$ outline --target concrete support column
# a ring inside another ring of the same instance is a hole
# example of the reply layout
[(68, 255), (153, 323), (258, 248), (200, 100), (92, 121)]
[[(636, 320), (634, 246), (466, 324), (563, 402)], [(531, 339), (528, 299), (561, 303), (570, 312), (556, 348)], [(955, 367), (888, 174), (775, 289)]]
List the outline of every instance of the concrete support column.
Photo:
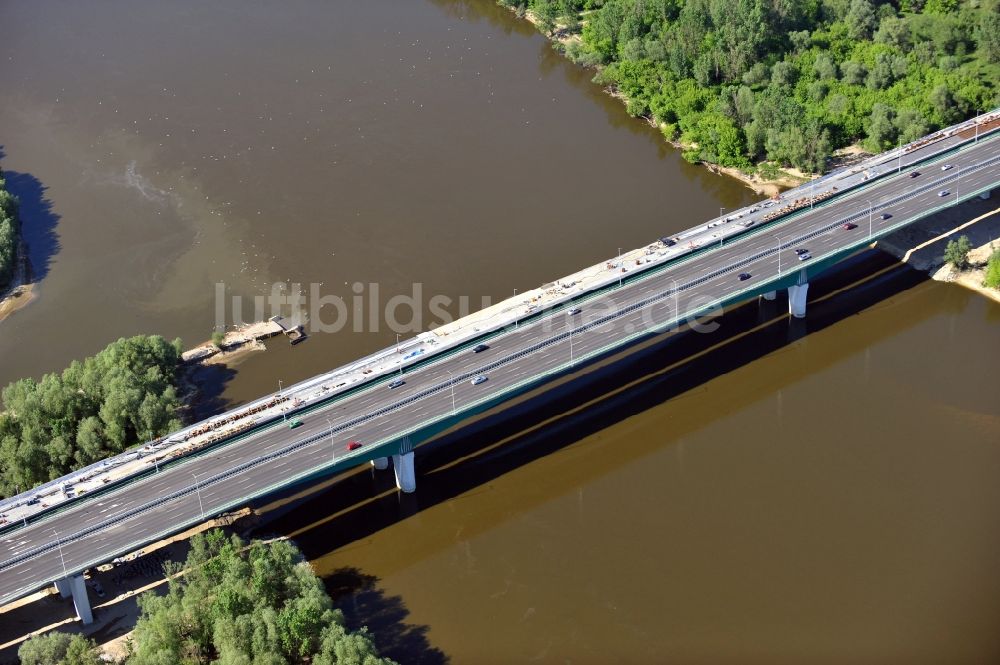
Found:
[(416, 488), (414, 460), (414, 455), (413, 451), (393, 456), (394, 469), (397, 487), (405, 493), (412, 493)]
[(796, 318), (804, 318), (806, 314), (806, 305), (807, 299), (808, 283), (804, 283), (800, 285), (793, 285), (788, 287), (789, 309), (789, 313)]
[(986, 200), (990, 199), (992, 190), (987, 190), (979, 195), (979, 196), (982, 200)]
[(78, 616), (84, 625), (88, 625), (93, 623), (93, 615), (88, 596), (85, 580), (82, 574), (71, 577), (72, 596), (75, 608)]
[(62, 579), (57, 579), (55, 582), (55, 588), (60, 594), (62, 598), (67, 598), (71, 595), (72, 591), (70, 582), (69, 578), (64, 578)]
[(764, 300), (770, 301), (774, 301), (776, 298), (776, 291), (772, 290), (763, 294), (762, 293)]
[(388, 465), (388, 458), (386, 457), (374, 458), (376, 459), (371, 460), (371, 464), (375, 469), (379, 470), (383, 470), (387, 469)]

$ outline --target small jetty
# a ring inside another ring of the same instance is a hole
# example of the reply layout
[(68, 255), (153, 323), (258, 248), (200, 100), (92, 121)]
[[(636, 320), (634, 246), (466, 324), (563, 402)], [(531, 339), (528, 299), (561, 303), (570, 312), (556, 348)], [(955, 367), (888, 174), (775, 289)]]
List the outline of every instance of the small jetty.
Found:
[(275, 316), (268, 320), (277, 326), (280, 332), (289, 338), (291, 344), (297, 344), (303, 341), (308, 337), (304, 330), (304, 327), (300, 324), (293, 325), (290, 321), (281, 316)]

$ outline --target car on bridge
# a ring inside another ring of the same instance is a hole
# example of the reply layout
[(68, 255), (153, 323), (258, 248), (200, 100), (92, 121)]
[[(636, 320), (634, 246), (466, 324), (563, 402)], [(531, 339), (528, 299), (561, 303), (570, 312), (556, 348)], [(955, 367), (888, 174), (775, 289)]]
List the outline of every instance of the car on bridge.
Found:
[(918, 171), (914, 171), (909, 174), (909, 178), (915, 178), (920, 176), (922, 174)]
[(568, 310), (568, 315), (574, 315), (578, 314), (582, 311), (580, 307), (575, 307)]
[(808, 254), (809, 250), (805, 248), (799, 248), (794, 251), (798, 255)]
[(842, 225), (842, 228), (846, 230), (852, 230), (856, 228), (857, 228), (857, 224), (849, 222)]
[(295, 429), (303, 424), (301, 420), (297, 418), (294, 418), (288, 421), (288, 429)]
[(738, 274), (738, 279), (741, 281), (745, 281), (751, 279), (752, 275), (749, 273), (745, 272)]
[(945, 164), (941, 166), (941, 171), (945, 171), (949, 170), (954, 167), (950, 164)]
[(406, 383), (403, 379), (396, 379), (389, 384), (389, 389), (394, 389), (400, 387)]
[(487, 381), (489, 378), (483, 375), (478, 375), (471, 380), (471, 385), (478, 385), (483, 383)]
[(361, 448), (363, 444), (357, 441), (348, 441), (347, 448), (348, 451), (353, 451)]
[(892, 218), (892, 214), (888, 213), (883, 213), (879, 216), (881, 220), (887, 220), (891, 218)]
[(800, 261), (804, 261), (808, 260), (812, 258), (810, 253), (807, 251), (805, 252), (797, 255), (798, 260)]
[(484, 344), (477, 344), (473, 349), (473, 353), (479, 353), (489, 349), (490, 348), (488, 345)]
[(949, 195), (951, 193), (947, 190), (941, 190), (938, 194), (939, 197), (944, 197)]

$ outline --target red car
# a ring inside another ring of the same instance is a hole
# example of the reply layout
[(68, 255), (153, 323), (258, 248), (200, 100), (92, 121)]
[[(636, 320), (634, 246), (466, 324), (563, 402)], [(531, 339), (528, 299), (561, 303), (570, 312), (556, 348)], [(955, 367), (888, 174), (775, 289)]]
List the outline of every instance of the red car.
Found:
[(842, 228), (846, 230), (851, 230), (857, 228), (857, 224), (853, 223), (847, 223), (843, 224)]
[(348, 451), (352, 451), (358, 449), (362, 447), (361, 443), (357, 441), (352, 441), (348, 442), (347, 447)]

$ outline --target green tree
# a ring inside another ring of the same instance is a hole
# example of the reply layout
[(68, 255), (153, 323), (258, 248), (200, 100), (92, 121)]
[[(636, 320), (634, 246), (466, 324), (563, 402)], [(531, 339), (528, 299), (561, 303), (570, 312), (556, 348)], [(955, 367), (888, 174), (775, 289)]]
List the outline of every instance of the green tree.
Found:
[[(631, 115), (653, 117), (672, 141), (679, 135), (685, 158), (731, 164), (772, 160), (810, 170), (823, 170), (831, 150), (862, 141), (869, 150), (882, 150), (901, 140), (910, 141), (994, 105), (1000, 96), (1000, 8), (999, 0), (934, 1), (915, 0), (901, 0), (898, 6), (881, 0), (561, 0), (586, 13), (580, 42), (567, 44), (566, 53), (577, 62), (600, 67), (596, 81), (618, 88)], [(740, 150), (740, 161), (731, 153), (734, 146)]]
[(871, 37), (877, 21), (876, 17), (875, 8), (869, 0), (851, 0), (850, 8), (845, 18), (845, 22), (851, 37), (858, 40), (865, 40)]
[(948, 263), (952, 264), (956, 269), (963, 270), (969, 267), (968, 255), (972, 248), (968, 236), (962, 235), (956, 240), (950, 240), (946, 247), (944, 255), (944, 260)]
[(1, 392), (6, 411), (0, 415), (0, 493), (9, 494), (17, 487), (26, 488), (60, 476), (138, 443), (163, 435), (180, 427), (180, 402), (175, 384), (180, 360), (179, 343), (168, 343), (159, 336), (139, 336), (118, 340), (93, 357), (73, 363), (60, 374), (48, 374), (38, 382), (29, 379), (13, 382)]
[(95, 643), (81, 635), (77, 634), (72, 635), (61, 632), (52, 632), (33, 637), (22, 644), (18, 651), (18, 655), (22, 665), (102, 665), (103, 662), (97, 653)]
[(895, 143), (896, 133), (896, 128), (893, 121), (894, 115), (890, 107), (881, 103), (876, 103), (873, 107), (868, 123), (868, 139), (870, 147), (876, 151), (884, 150)]
[(534, 0), (532, 7), (533, 13), (538, 23), (539, 27), (545, 34), (550, 35), (554, 32), (556, 21), (560, 13), (560, 9), (555, 0)]
[(982, 12), (977, 23), (975, 35), (979, 50), (984, 60), (989, 63), (1000, 63), (1000, 5), (995, 4), (993, 8)]
[(995, 249), (992, 253), (988, 260), (985, 272), (983, 285), (990, 288), (1000, 289), (1000, 249)]
[(2, 171), (0, 171), (0, 290), (8, 285), (13, 274), (17, 258), (17, 249), (19, 241), (20, 225), (18, 219), (18, 200), (6, 190), (6, 181)]
[[(291, 544), (286, 541), (245, 543), (236, 536), (229, 538), (217, 530), (192, 537), (191, 550), (184, 565), (168, 569), (169, 583), (165, 597), (147, 593), (138, 598), (141, 614), (136, 626), (129, 665), (180, 663), (283, 664), (298, 662), (391, 665), (391, 660), (380, 658), (366, 630), (351, 634), (345, 628), (343, 615), (335, 610), (321, 583)], [(183, 569), (184, 575), (173, 575)]]

